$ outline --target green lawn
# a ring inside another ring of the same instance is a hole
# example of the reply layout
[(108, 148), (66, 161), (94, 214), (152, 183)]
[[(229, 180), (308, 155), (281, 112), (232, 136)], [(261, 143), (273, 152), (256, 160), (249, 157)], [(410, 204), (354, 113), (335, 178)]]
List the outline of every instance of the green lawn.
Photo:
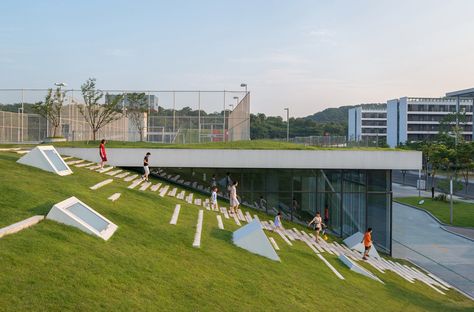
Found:
[[(271, 234), (280, 246), (281, 263), (276, 263), (238, 248), (231, 243), (231, 232), (237, 228), (233, 220), (224, 219), (225, 230), (218, 230), (215, 213), (205, 210), (201, 249), (192, 248), (198, 208), (170, 197), (160, 198), (156, 192), (126, 189), (128, 183), (118, 179), (99, 190), (91, 191), (89, 187), (109, 177), (83, 168), (72, 167), (74, 175), (62, 177), (33, 168), (17, 164), (18, 154), (0, 151), (0, 228), (36, 214), (46, 214), (53, 204), (71, 196), (78, 197), (119, 226), (113, 237), (107, 242), (70, 227), (50, 221), (44, 221), (28, 229), (0, 238), (0, 311), (145, 311), (315, 311), (473, 311), (474, 303), (451, 289), (445, 297), (418, 281), (412, 284), (389, 272), (382, 275), (372, 270), (385, 281), (385, 286), (350, 271), (342, 265), (335, 256), (324, 255), (344, 276), (346, 280), (339, 280), (306, 245), (297, 241), (293, 247), (287, 246), (280, 237)], [(175, 206), (179, 202), (182, 206), (177, 226), (168, 225)], [(122, 197), (114, 204), (106, 198), (116, 192), (122, 192)]]
[[(416, 197), (411, 197), (395, 198), (396, 201), (418, 207), (424, 209), (428, 211), (438, 218), (443, 223), (449, 224), (450, 220), (450, 205), (449, 201), (445, 202), (433, 200), (428, 197)], [(468, 227), (474, 227), (474, 204), (467, 203), (459, 201), (453, 201), (453, 222), (455, 226)], [(424, 203), (421, 205), (417, 204), (423, 199)]]
[[(247, 141), (223, 142), (218, 142), (194, 144), (167, 144), (148, 142), (108, 141), (106, 147), (111, 148), (162, 148), (183, 149), (187, 148), (198, 149), (247, 149), (280, 150), (330, 150), (334, 149), (339, 150), (388, 150), (393, 151), (398, 149), (367, 147), (357, 147), (339, 148), (323, 147), (307, 146), (299, 144), (269, 140), (251, 140)], [(53, 143), (54, 146), (59, 147), (98, 147), (100, 141), (77, 141), (75, 142), (63, 142)]]

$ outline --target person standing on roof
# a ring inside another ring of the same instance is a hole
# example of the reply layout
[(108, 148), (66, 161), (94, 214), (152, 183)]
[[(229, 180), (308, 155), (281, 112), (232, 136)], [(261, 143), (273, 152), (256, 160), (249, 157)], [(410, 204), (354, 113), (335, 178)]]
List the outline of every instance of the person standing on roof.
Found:
[(104, 139), (102, 139), (99, 148), (99, 153), (101, 160), (100, 164), (100, 168), (102, 169), (107, 161), (107, 157), (105, 148), (106, 140)]
[(369, 227), (365, 233), (363, 239), (361, 243), (363, 243), (365, 248), (365, 251), (362, 259), (364, 260), (368, 260), (370, 250), (372, 246), (372, 237), (371, 239), (372, 228)]
[(144, 171), (144, 175), (142, 175), (142, 179), (146, 181), (148, 181), (148, 177), (150, 173), (149, 166), (149, 156), (151, 156), (151, 153), (149, 152), (147, 152), (144, 158), (143, 163)]

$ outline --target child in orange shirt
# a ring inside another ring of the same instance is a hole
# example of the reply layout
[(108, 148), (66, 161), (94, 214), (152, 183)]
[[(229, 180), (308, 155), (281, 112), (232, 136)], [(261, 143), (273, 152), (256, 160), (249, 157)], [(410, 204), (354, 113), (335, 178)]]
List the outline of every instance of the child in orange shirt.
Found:
[(365, 251), (363, 257), (364, 260), (368, 260), (369, 252), (372, 246), (372, 240), (371, 238), (372, 228), (369, 227), (365, 233), (363, 239), (361, 243), (363, 243), (365, 248)]

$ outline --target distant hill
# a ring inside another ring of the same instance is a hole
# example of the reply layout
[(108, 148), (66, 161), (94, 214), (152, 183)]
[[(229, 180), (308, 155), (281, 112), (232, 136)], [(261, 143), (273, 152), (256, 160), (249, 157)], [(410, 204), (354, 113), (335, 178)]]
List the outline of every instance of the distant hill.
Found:
[(338, 123), (341, 122), (346, 123), (347, 121), (348, 111), (351, 107), (352, 108), (356, 106), (354, 105), (350, 106), (343, 106), (336, 108), (328, 108), (322, 111), (306, 117), (307, 118), (317, 122), (323, 122), (325, 123), (330, 122), (334, 122)]
[(357, 106), (374, 106), (378, 107), (387, 105), (384, 103), (364, 103), (362, 104), (346, 106), (342, 106), (337, 108), (328, 108), (322, 111), (306, 117), (304, 118), (310, 119), (317, 122), (326, 123), (330, 122), (339, 123), (347, 123), (348, 115), (348, 110)]

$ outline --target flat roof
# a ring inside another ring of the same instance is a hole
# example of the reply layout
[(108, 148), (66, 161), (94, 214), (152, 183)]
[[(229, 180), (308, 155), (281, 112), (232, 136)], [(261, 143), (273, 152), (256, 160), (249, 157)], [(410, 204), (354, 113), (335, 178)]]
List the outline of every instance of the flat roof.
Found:
[[(165, 149), (121, 148), (109, 148), (107, 152), (108, 158), (108, 164), (115, 166), (130, 167), (141, 167), (143, 163), (143, 157), (148, 152), (152, 153), (149, 162), (151, 167), (202, 168), (242, 168), (265, 169), (342, 169), (417, 170), (422, 168), (422, 153), (417, 151), (388, 150), (374, 151), (352, 150), (277, 150), (213, 149)], [(68, 155), (95, 162), (100, 161), (96, 148), (57, 148), (62, 155)]]
[(474, 88), (469, 88), (471, 89), (467, 89), (456, 91), (446, 93), (446, 97), (455, 97), (470, 98), (474, 98)]

